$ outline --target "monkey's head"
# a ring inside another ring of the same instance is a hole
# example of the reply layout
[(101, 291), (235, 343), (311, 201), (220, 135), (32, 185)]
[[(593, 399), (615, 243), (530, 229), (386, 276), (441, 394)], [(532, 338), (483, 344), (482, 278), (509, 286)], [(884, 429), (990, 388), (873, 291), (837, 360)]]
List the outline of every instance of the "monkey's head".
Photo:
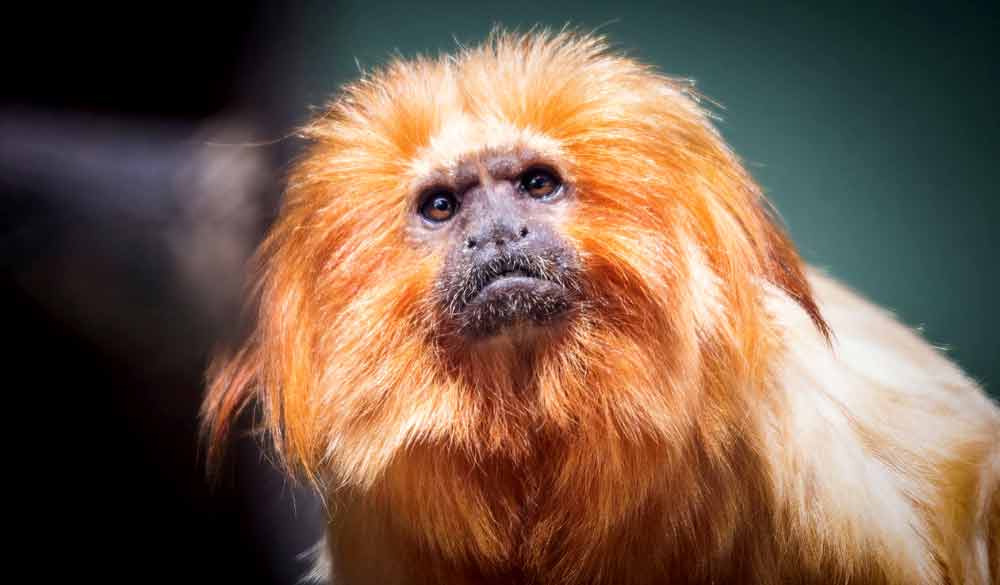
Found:
[(577, 249), (561, 228), (574, 189), (564, 182), (557, 157), (546, 157), (514, 143), (509, 148), (491, 148), (461, 157), (439, 175), (427, 178), (431, 183), (418, 195), (408, 228), (412, 238), (442, 259), (435, 278), (438, 329), (441, 336), (454, 336), (453, 345), (469, 345), (513, 335), (523, 344), (527, 334), (550, 328), (580, 302)]
[(372, 485), (407, 454), (434, 452), (478, 460), (527, 457), (540, 441), (683, 444), (694, 428), (720, 428), (748, 397), (737, 391), (761, 377), (773, 340), (762, 298), (767, 287), (784, 290), (824, 328), (794, 249), (769, 217), (760, 191), (721, 139), (689, 86), (609, 51), (600, 38), (570, 34), (497, 35), (480, 47), (436, 59), (399, 60), (347, 87), (329, 108), (303, 130), (313, 144), (291, 173), (282, 212), (258, 255), (257, 325), (244, 347), (217, 360), (204, 410), (207, 431), (216, 446), (241, 408), (256, 400), (281, 460), (316, 480), (363, 488)]

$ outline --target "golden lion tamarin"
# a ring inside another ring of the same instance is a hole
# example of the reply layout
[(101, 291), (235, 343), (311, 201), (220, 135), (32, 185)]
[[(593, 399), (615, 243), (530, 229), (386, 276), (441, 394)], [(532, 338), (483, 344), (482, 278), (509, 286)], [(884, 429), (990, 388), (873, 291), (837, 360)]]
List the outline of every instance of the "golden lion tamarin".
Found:
[(216, 361), (202, 415), (212, 457), (216, 457), (236, 415), (255, 402), (278, 459), (291, 473), (312, 483), (330, 505), (324, 569), (337, 584), (566, 584), (798, 583), (997, 584), (1000, 573), (1000, 412), (979, 388), (925, 341), (846, 288), (804, 266), (752, 179), (714, 129), (690, 87), (609, 50), (602, 38), (572, 33), (496, 34), (481, 46), (436, 59), (399, 60), (349, 86), (303, 133), (313, 144), (291, 173), (282, 212), (258, 254), (257, 326), (243, 346)]

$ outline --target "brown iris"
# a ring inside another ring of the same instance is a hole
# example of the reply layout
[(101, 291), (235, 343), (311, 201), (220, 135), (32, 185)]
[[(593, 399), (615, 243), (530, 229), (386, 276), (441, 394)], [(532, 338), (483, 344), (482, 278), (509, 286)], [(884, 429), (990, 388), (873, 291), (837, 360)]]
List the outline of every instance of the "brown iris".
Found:
[(457, 210), (458, 205), (454, 195), (449, 192), (437, 192), (427, 197), (424, 201), (419, 210), (420, 214), (426, 219), (431, 222), (438, 223), (451, 219)]
[(538, 199), (548, 199), (558, 194), (562, 184), (558, 177), (550, 171), (545, 169), (530, 169), (521, 175), (520, 182), (521, 189), (532, 197)]

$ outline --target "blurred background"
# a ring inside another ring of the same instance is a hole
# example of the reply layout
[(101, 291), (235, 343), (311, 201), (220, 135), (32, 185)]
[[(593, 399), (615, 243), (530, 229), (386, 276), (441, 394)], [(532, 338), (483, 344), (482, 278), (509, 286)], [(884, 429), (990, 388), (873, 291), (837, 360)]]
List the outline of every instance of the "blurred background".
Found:
[(807, 260), (847, 282), (943, 347), (995, 395), (1000, 391), (999, 234), (1000, 79), (997, 2), (838, 4), (718, 2), (506, 2), (493, 5), (426, 0), (418, 2), (193, 3), (159, 2), (103, 7), (38, 5), (5, 19), (3, 88), (0, 100), (0, 296), (7, 311), (7, 431), (14, 518), (26, 520), (14, 534), (36, 574), (94, 573), (103, 581), (293, 583), (306, 569), (296, 557), (320, 536), (318, 503), (274, 474), (249, 436), (238, 442), (214, 491), (205, 479), (196, 439), (196, 420), (206, 358), (213, 346), (237, 335), (244, 264), (275, 214), (284, 171), (302, 144), (288, 135), (360, 68), (376, 66), (390, 54), (434, 53), (484, 38), (495, 22), (523, 30), (537, 24), (601, 29), (617, 46), (673, 75), (695, 79), (701, 91), (720, 103), (720, 128), (771, 196)]

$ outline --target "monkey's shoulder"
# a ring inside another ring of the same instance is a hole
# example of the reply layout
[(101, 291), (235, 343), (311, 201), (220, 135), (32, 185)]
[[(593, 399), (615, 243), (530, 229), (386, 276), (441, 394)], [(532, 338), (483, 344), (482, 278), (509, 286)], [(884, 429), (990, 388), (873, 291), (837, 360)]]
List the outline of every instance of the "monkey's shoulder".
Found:
[(792, 530), (819, 548), (845, 553), (864, 551), (901, 582), (940, 582), (942, 571), (955, 583), (988, 583), (990, 571), (996, 574), (1000, 495), (1000, 411), (987, 395), (939, 350), (886, 311), (828, 277), (813, 271), (809, 279), (821, 310), (834, 335), (828, 343), (793, 301), (773, 293), (767, 301), (781, 338), (781, 349), (772, 374), (777, 406), (765, 410), (764, 433), (771, 472)]

